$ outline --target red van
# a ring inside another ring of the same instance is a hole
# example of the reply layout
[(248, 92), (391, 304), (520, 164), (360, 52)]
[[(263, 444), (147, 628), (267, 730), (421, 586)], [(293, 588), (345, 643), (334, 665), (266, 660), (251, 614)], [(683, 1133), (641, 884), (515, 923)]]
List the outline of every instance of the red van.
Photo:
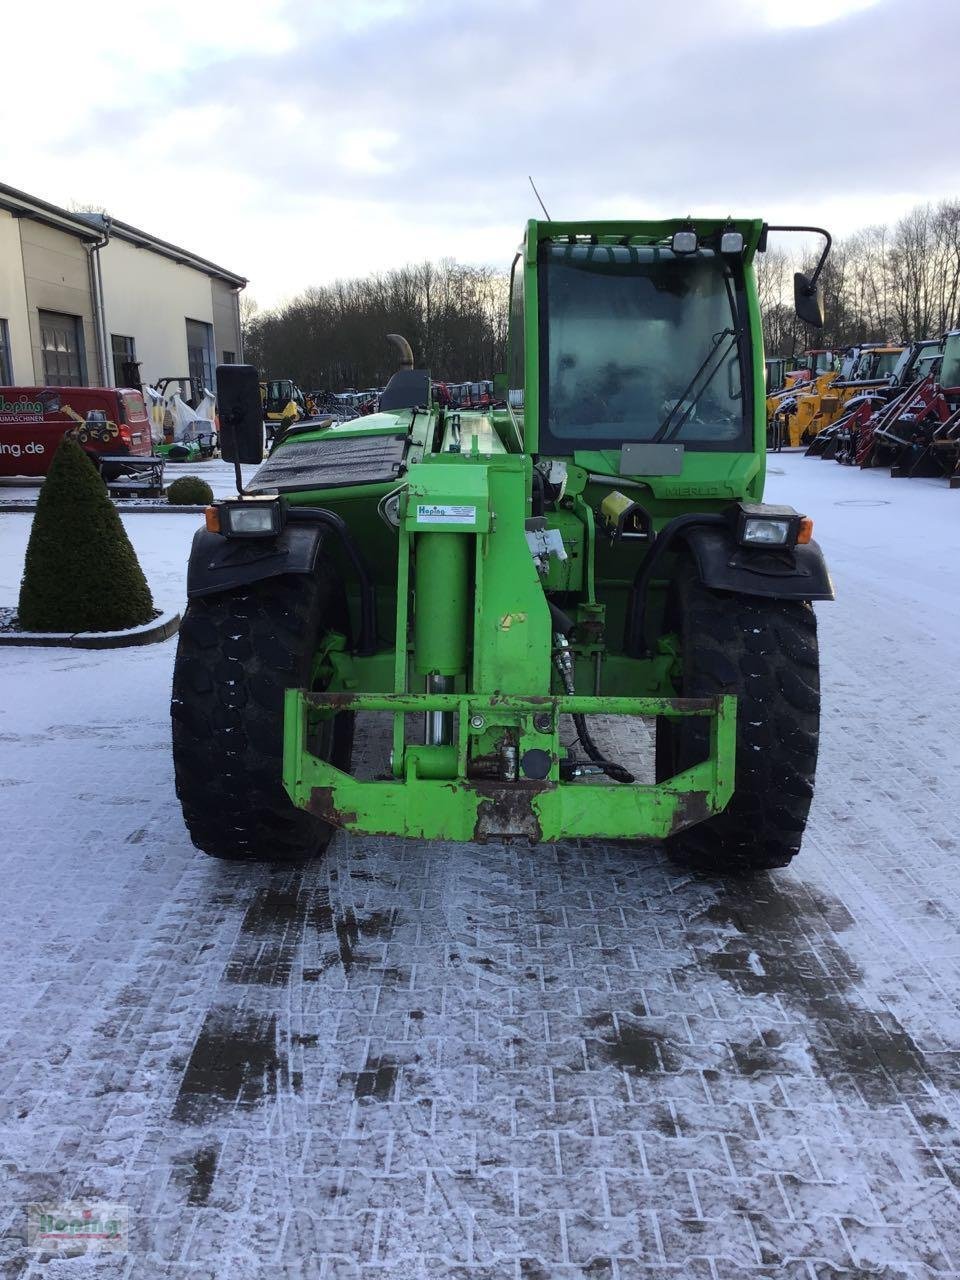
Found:
[[(0, 387), (0, 477), (45, 476), (59, 442), (67, 432), (77, 441), (99, 467), (98, 455), (142, 457), (153, 453), (150, 419), (140, 390), (121, 388), (71, 387)], [(100, 467), (107, 479), (123, 471), (122, 464), (111, 462)]]

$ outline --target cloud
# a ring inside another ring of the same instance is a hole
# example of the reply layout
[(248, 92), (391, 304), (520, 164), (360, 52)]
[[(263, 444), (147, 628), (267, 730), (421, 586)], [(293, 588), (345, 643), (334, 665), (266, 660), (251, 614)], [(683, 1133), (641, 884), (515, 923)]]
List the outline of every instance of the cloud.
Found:
[(851, 15), (874, 7), (879, 0), (806, 0), (801, 5), (790, 0), (752, 0), (758, 20), (771, 27), (791, 28), (833, 25)]
[(954, 150), (947, 135), (960, 26), (960, 7), (946, 0), (690, 0), (679, 7), (615, 0), (598, 7), (544, 0), (373, 0), (347, 5), (288, 0), (194, 6), (180, 0), (135, 7), (132, 32), (120, 4), (107, 0), (94, 32), (71, 19), (55, 50), (80, 42), (84, 83), (98, 92), (71, 96), (69, 115), (55, 94), (22, 132), (3, 130), (9, 180), (51, 200), (89, 196), (117, 214), (251, 276), (256, 295), (265, 303), (317, 281), (443, 253), (507, 264), (526, 218), (537, 210), (525, 176), (532, 172), (551, 213), (564, 217), (735, 212), (785, 221), (820, 220), (839, 232), (899, 214), (913, 202), (960, 192)]

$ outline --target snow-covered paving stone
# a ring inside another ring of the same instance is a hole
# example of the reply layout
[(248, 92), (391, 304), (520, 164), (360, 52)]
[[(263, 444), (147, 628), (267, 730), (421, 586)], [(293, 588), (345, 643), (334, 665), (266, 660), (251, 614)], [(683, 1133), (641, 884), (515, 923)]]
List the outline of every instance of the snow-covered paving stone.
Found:
[[(813, 516), (837, 583), (838, 602), (820, 606), (825, 718), (817, 795), (803, 853), (791, 869), (754, 882), (726, 883), (685, 875), (653, 844), (462, 845), (337, 836), (323, 862), (303, 869), (215, 864), (189, 845), (173, 791), (167, 708), (175, 642), (116, 652), (5, 650), (0, 671), (0, 937), (0, 1276), (124, 1276), (162, 1280), (263, 1277), (610, 1280), (960, 1276), (960, 870), (957, 823), (960, 800), (960, 492), (785, 454), (772, 460), (768, 499), (791, 502)], [(26, 1203), (107, 1199), (130, 1206), (130, 1253), (109, 1258), (46, 1263), (19, 1243)], [(179, 608), (194, 516), (124, 516), (160, 605)], [(14, 602), (30, 517), (0, 514), (0, 604)]]

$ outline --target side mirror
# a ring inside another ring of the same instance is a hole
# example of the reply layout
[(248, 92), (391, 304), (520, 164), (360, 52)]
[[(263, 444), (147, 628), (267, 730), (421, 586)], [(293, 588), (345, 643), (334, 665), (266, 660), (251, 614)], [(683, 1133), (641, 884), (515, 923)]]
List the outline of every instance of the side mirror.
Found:
[(794, 298), (796, 315), (803, 322), (817, 328), (822, 328), (824, 324), (822, 302), (819, 290), (805, 273), (799, 272), (794, 274)]
[(220, 447), (222, 457), (227, 461), (243, 463), (258, 463), (262, 461), (264, 450), (264, 430), (258, 371), (254, 366), (246, 364), (217, 365), (216, 374), (218, 415), (220, 423)]

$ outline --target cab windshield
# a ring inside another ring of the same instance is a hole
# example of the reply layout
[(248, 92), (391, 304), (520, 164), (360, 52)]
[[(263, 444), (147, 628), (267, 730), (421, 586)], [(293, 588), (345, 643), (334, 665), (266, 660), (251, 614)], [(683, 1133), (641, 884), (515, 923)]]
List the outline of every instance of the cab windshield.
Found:
[(960, 333), (954, 332), (947, 335), (944, 345), (940, 375), (940, 382), (942, 386), (952, 388), (960, 385)]
[(279, 412), (283, 410), (292, 398), (293, 392), (293, 383), (289, 380), (272, 380), (265, 383), (265, 407), (268, 412)]
[(873, 377), (878, 379), (890, 376), (894, 371), (897, 366), (901, 353), (899, 350), (892, 352), (884, 352), (879, 355)]
[(540, 263), (541, 450), (569, 454), (573, 449), (618, 446), (625, 441), (671, 440), (700, 449), (736, 450), (749, 447), (749, 378), (742, 367), (750, 352), (740, 333), (743, 302), (741, 269), (707, 250), (680, 256), (661, 246), (574, 245), (546, 245)]
[(913, 380), (923, 379), (932, 373), (937, 373), (939, 364), (941, 360), (941, 351), (938, 345), (922, 352), (918, 358), (912, 372)]
[[(898, 384), (902, 384), (908, 369), (915, 358), (913, 348), (908, 346), (900, 354), (892, 371), (893, 378)], [(921, 353), (916, 356), (916, 362), (918, 365), (922, 357), (922, 348)]]

